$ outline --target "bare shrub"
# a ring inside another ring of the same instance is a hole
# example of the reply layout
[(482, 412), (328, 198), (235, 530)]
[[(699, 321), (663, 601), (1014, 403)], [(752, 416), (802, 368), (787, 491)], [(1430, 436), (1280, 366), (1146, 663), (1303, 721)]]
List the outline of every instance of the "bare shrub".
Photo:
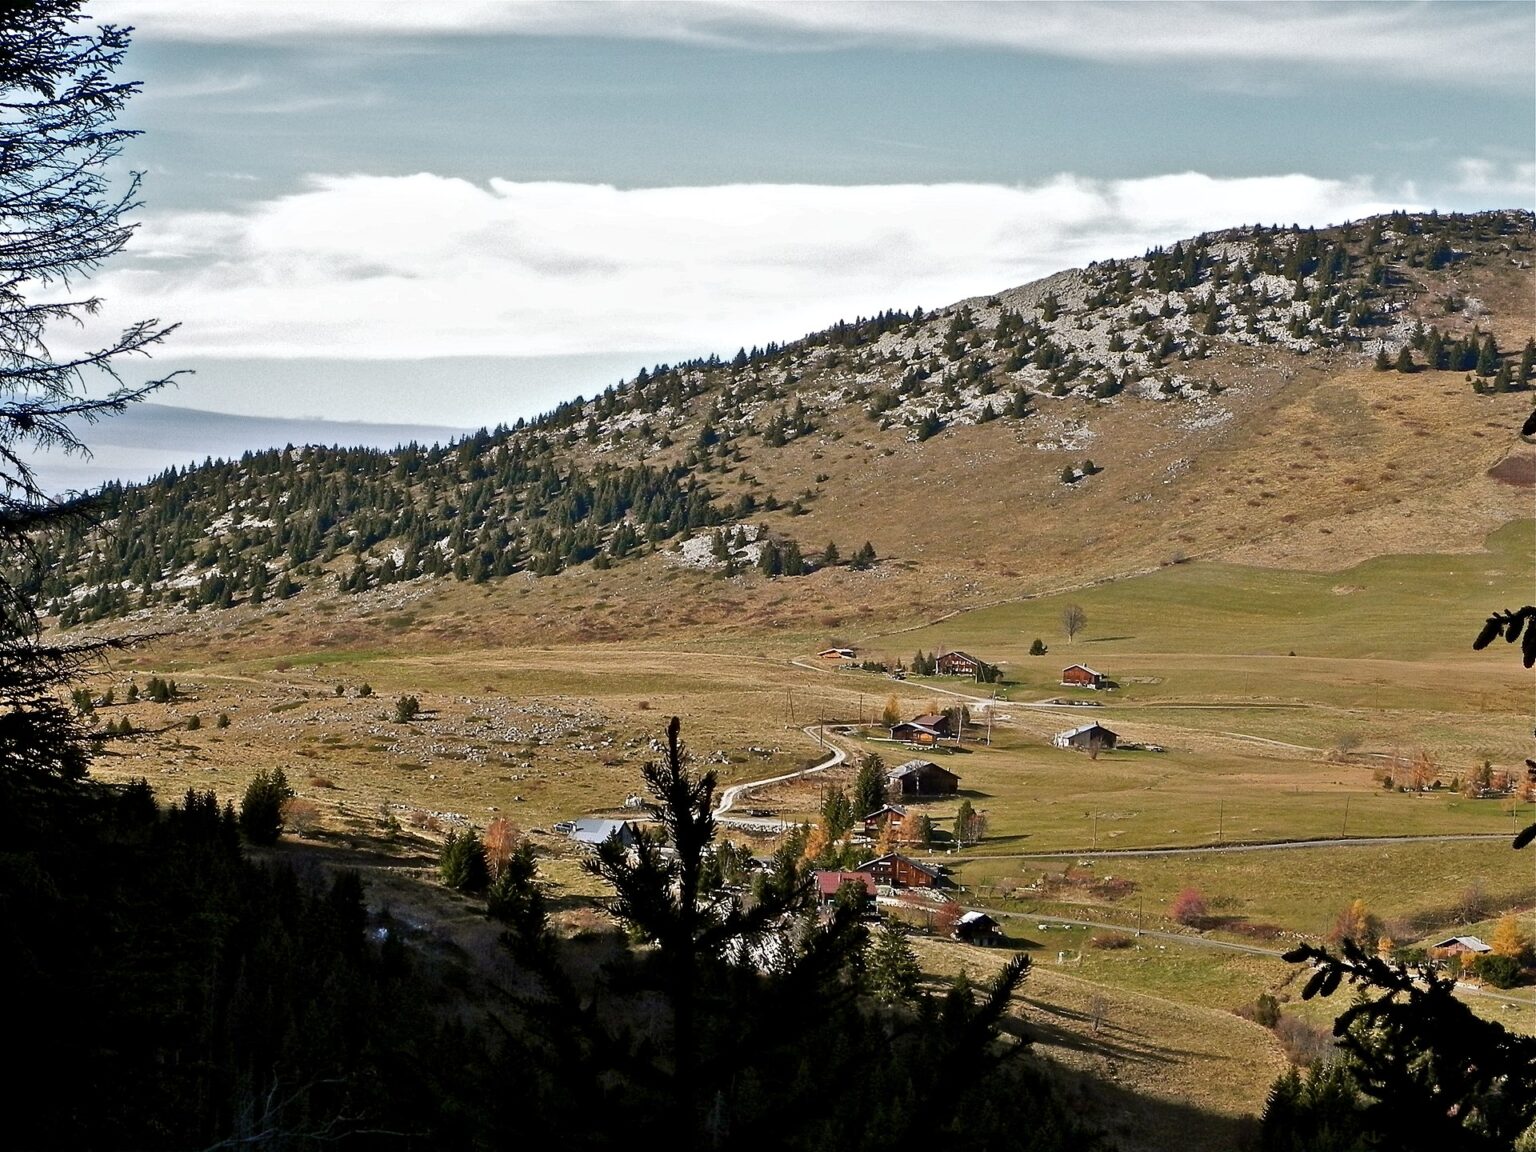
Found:
[(1088, 890), (1091, 895), (1097, 898), (1107, 900), (1120, 900), (1134, 893), (1138, 887), (1136, 882), (1124, 877), (1107, 877), (1089, 884)]
[(1336, 1046), (1330, 1033), (1293, 1016), (1282, 1015), (1275, 1024), (1273, 1030), (1288, 1058), (1296, 1065), (1305, 1067), (1319, 1060), (1329, 1059), (1336, 1051)]
[(1197, 888), (1189, 887), (1181, 891), (1171, 905), (1169, 915), (1177, 923), (1188, 926), (1198, 927), (1208, 919), (1209, 911), (1205, 898)]
[(318, 830), (320, 822), (320, 807), (312, 801), (296, 797), (291, 797), (285, 801), (282, 807), (282, 817), (284, 826), (302, 836), (311, 836)]
[(1123, 932), (1107, 931), (1094, 934), (1088, 938), (1089, 946), (1097, 949), (1108, 950), (1118, 950), (1132, 947), (1135, 939), (1129, 934)]
[(331, 779), (323, 776), (315, 776), (310, 778), (309, 785), (311, 788), (322, 789), (337, 789), (338, 785)]

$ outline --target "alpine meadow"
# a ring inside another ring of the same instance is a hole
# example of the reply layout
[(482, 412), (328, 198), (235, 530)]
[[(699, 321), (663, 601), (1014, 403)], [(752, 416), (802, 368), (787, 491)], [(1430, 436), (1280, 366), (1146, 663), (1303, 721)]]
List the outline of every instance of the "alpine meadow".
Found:
[[(1300, 59), (1322, 85), (1340, 63), (1273, 30), (1403, 28), (1523, 28), (1521, 5), (590, 5), (336, 6), (41, 0), (0, 11), (0, 904), (8, 934), (0, 968), (17, 997), (11, 1145), (21, 1148), (605, 1148), (1122, 1150), (1536, 1150), (1536, 581), (1536, 229), (1523, 142), (1508, 187), (1468, 160), (1438, 203), (1425, 176), (1365, 175), (1273, 221), (1274, 198), (1221, 201), (1206, 228), (1117, 186), (1116, 219), (1062, 218), (1079, 265), (994, 283), (991, 250), (1033, 243), (1016, 221), (968, 250), (963, 220), (857, 214), (781, 236), (793, 198), (995, 185), (996, 124), (950, 142), (917, 102), (971, 99), (952, 67), (1052, 84), (1140, 85), (1230, 152), (1234, 197), (1303, 162), (1201, 120), (1215, 91), (1246, 116)], [(508, 390), (501, 422), (405, 444), (264, 443), (175, 465), (148, 439), (85, 493), (53, 483), (50, 459), (105, 446), (116, 414), (159, 413), (230, 380), (229, 415), (336, 420), (351, 376), (378, 378), (342, 429), (503, 400), (449, 374), (480, 372), (482, 322), (538, 334), (525, 363), (578, 375), (592, 356), (679, 345), (654, 315), (700, 316), (696, 348), (546, 395)], [(469, 186), (609, 197), (559, 227), (618, 237), (629, 196), (699, 246), (555, 256), (570, 239), (532, 209), (487, 223), (469, 198), (414, 206), (454, 162)], [(794, 295), (806, 259), (831, 300), (883, 300), (738, 347), (702, 300)], [(438, 309), (435, 236), (460, 225), (480, 266), (621, 286), (574, 305), (564, 280), (507, 289), (488, 270)], [(952, 300), (911, 301), (900, 250), (927, 231), (975, 264)], [(1532, 79), (1529, 44), (1436, 92), (1474, 112)], [(350, 247), (347, 180), (373, 172), (386, 241)], [(399, 338), (459, 342), (467, 351), (395, 352), (355, 307), (393, 316), (394, 296), (418, 301)], [(800, 115), (797, 85), (846, 102), (848, 135), (829, 142)], [(889, 140), (854, 133), (865, 90), (908, 110)], [(793, 188), (737, 221), (712, 190)], [(525, 79), (566, 111), (543, 130), (514, 105)], [(764, 133), (762, 151), (732, 152), (709, 133), (738, 119)], [(313, 351), (297, 341), (352, 325), (375, 347)], [(718, 146), (640, 158), (671, 129)], [(479, 108), (446, 94), (506, 66)], [(1202, 70), (1177, 99), (1161, 86), (1177, 61)], [(1261, 50), (1231, 40), (1249, 19), (1273, 29)], [(481, 140), (520, 182), (474, 168)], [(1381, 128), (1381, 155), (1432, 152)], [(910, 64), (911, 107), (883, 86)], [(1040, 204), (1092, 182), (1062, 176)], [(669, 302), (669, 276), (706, 286)], [(316, 396), (285, 400), (284, 371)]]

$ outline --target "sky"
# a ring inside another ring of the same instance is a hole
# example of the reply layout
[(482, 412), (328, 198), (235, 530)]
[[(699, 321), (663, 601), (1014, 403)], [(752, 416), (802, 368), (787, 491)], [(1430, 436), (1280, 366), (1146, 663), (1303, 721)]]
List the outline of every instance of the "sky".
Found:
[(628, 378), (640, 366), (786, 339), (883, 308), (934, 307), (1215, 228), (1255, 222), (1323, 225), (1397, 208), (1536, 207), (1536, 6), (1529, 3), (631, 3), (467, 0), (86, 0), (91, 16), (136, 28), (124, 75), (144, 83), (122, 122), (141, 131), (120, 162), (144, 174), (138, 233), (96, 280), (106, 328), (148, 316), (181, 323), (154, 367), (194, 369), (157, 403), (237, 416), (465, 429), (513, 421)]

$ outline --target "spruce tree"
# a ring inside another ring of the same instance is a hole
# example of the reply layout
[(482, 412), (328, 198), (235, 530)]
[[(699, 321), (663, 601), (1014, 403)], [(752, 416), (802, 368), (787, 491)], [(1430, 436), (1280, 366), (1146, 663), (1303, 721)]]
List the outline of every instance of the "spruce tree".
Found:
[(914, 952), (905, 939), (905, 935), (893, 920), (886, 919), (882, 923), (869, 950), (865, 964), (865, 987), (877, 1000), (890, 1004), (913, 1000), (917, 997), (921, 979), (921, 971)]

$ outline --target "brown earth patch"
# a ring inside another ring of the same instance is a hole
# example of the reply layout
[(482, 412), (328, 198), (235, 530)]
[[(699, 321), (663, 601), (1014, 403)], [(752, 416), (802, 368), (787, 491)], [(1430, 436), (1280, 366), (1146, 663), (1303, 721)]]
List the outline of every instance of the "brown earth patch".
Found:
[(1536, 487), (1536, 455), (1524, 454), (1515, 454), (1506, 457), (1489, 469), (1487, 473), (1491, 478), (1514, 487), (1527, 488)]

